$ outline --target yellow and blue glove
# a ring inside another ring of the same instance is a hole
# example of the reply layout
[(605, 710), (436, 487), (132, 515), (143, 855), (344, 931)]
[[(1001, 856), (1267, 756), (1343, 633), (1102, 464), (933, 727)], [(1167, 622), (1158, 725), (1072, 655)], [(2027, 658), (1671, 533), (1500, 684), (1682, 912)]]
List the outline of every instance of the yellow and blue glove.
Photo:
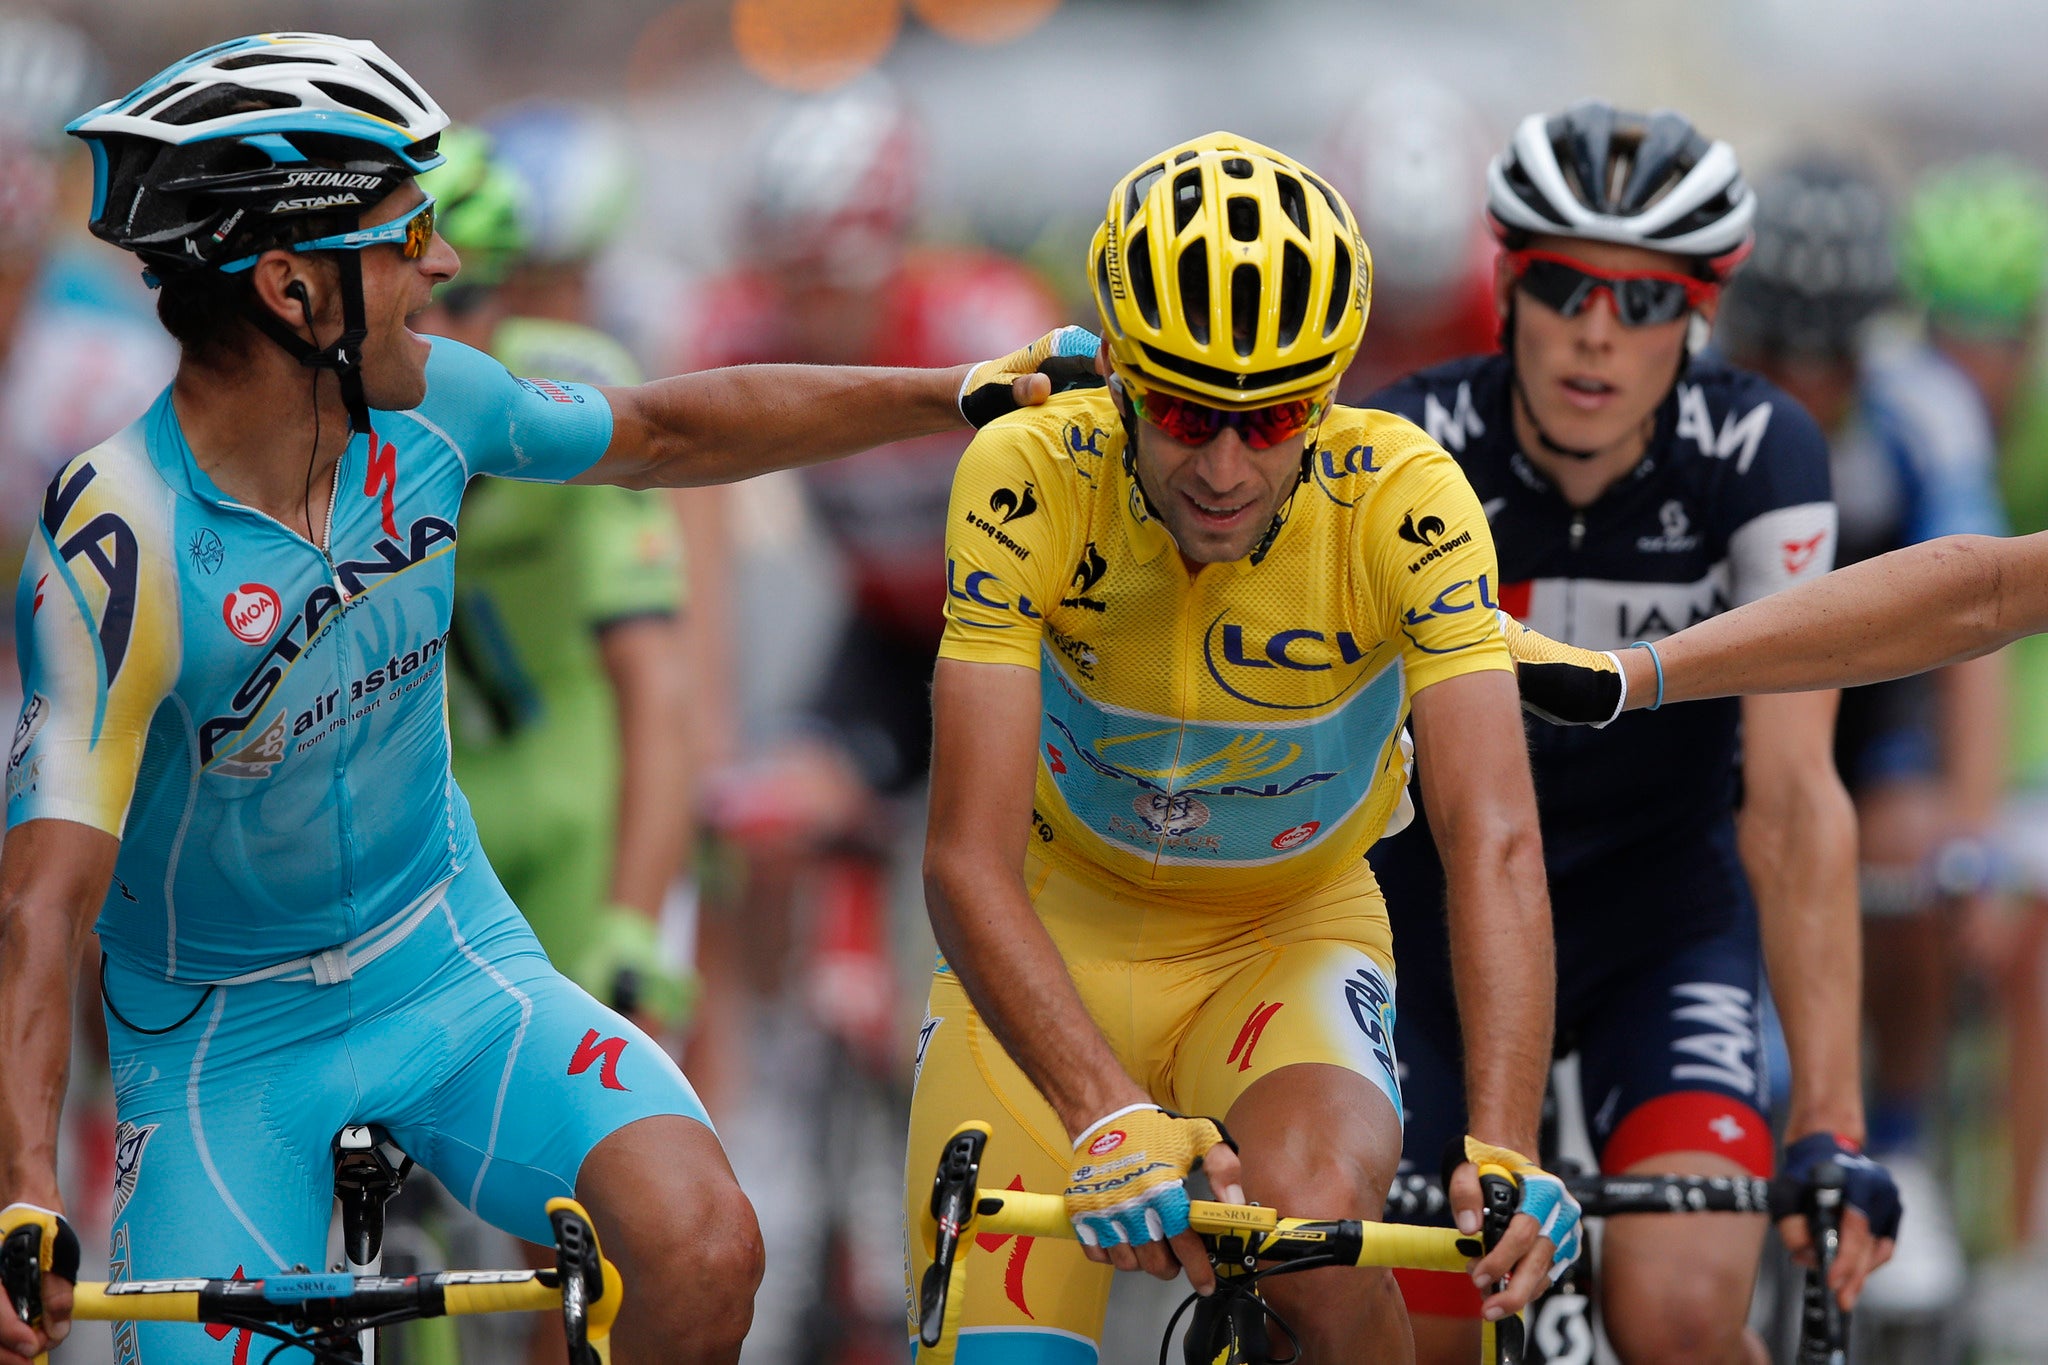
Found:
[(1483, 1174), (1505, 1173), (1515, 1181), (1519, 1196), (1517, 1211), (1534, 1218), (1540, 1235), (1552, 1241), (1554, 1252), (1547, 1280), (1552, 1284), (1578, 1259), (1582, 1251), (1582, 1208), (1561, 1180), (1514, 1150), (1491, 1145), (1467, 1134), (1463, 1143), (1465, 1159), (1475, 1164)]
[(1495, 612), (1502, 634), (1515, 661), (1519, 691), (1524, 709), (1554, 724), (1604, 726), (1626, 709), (1628, 694), (1626, 678), (1616, 653), (1589, 650), (1567, 645), (1529, 629), (1503, 609)]
[(1188, 1230), (1190, 1202), (1183, 1181), (1212, 1147), (1229, 1141), (1219, 1124), (1207, 1118), (1184, 1118), (1147, 1103), (1117, 1111), (1094, 1123), (1075, 1142), (1063, 1199), (1079, 1240), (1088, 1247), (1140, 1244), (1170, 1238)]
[(1014, 381), (1038, 372), (1048, 376), (1055, 394), (1071, 388), (1098, 386), (1105, 382), (1094, 368), (1100, 338), (1083, 327), (1071, 325), (1056, 329), (1014, 353), (973, 366), (963, 381), (957, 400), (961, 413), (976, 429), (1018, 408), (1012, 386)]

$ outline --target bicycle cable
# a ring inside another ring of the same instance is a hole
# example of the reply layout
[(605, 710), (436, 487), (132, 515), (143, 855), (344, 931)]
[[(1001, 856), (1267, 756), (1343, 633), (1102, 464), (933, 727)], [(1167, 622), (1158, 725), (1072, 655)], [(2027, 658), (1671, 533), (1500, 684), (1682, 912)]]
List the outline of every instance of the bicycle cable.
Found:
[[(1325, 1254), (1280, 1264), (1242, 1276), (1217, 1277), (1216, 1290), (1232, 1299), (1248, 1298), (1257, 1302), (1262, 1313), (1281, 1329), (1293, 1347), (1292, 1351), (1287, 1357), (1275, 1357), (1268, 1354), (1258, 1361), (1246, 1361), (1243, 1365), (1297, 1365), (1301, 1360), (1300, 1342), (1290, 1323), (1256, 1292), (1258, 1287), (1266, 1278), (1342, 1264), (1337, 1257)], [(1158, 1365), (1169, 1365), (1170, 1347), (1174, 1331), (1182, 1316), (1203, 1299), (1197, 1291), (1184, 1298), (1170, 1317), (1161, 1339)]]

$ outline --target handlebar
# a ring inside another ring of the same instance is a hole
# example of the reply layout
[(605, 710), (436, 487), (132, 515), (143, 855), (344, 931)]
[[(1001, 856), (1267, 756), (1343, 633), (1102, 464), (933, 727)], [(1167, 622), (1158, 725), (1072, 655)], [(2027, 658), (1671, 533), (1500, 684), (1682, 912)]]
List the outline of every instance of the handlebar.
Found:
[[(248, 1329), (303, 1346), (319, 1361), (353, 1359), (354, 1336), (366, 1327), (419, 1318), (517, 1311), (561, 1311), (568, 1340), (570, 1365), (608, 1365), (610, 1334), (625, 1292), (618, 1269), (605, 1258), (587, 1213), (573, 1199), (555, 1198), (547, 1206), (557, 1248), (557, 1267), (552, 1270), (461, 1271), (402, 1277), (297, 1272), (252, 1279), (189, 1278), (76, 1283), (71, 1316), (76, 1320), (141, 1320), (221, 1324)], [(8, 1296), (32, 1327), (41, 1325), (40, 1226), (23, 1226), (9, 1233), (0, 1249), (0, 1279)]]
[[(1517, 1195), (1511, 1178), (1490, 1171), (1481, 1177), (1487, 1200), (1486, 1225), (1481, 1236), (1462, 1235), (1454, 1229), (1359, 1221), (1290, 1218), (1264, 1207), (1191, 1200), (1189, 1224), (1220, 1263), (1287, 1262), (1313, 1258), (1348, 1265), (1462, 1272), (1496, 1242), (1514, 1213)], [(956, 1129), (941, 1153), (929, 1202), (919, 1210), (919, 1233), (932, 1260), (919, 1285), (918, 1312), (920, 1359), (927, 1365), (950, 1365), (956, 1345), (966, 1274), (965, 1250), (975, 1235), (1013, 1235), (1073, 1239), (1076, 1235), (1061, 1196), (1022, 1191), (980, 1189), (978, 1182), (981, 1158), (991, 1131), (987, 1123), (969, 1122)], [(1501, 1339), (1497, 1359), (1503, 1365), (1520, 1359), (1519, 1320), (1494, 1325)]]

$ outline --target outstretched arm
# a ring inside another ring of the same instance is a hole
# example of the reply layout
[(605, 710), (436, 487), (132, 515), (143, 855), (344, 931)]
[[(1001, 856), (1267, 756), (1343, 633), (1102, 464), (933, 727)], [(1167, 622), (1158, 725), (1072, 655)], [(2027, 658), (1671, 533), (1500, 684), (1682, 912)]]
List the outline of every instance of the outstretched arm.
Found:
[[(1671, 702), (1717, 696), (1815, 690), (1868, 684), (1978, 657), (2024, 636), (2048, 629), (2048, 532), (2020, 538), (1949, 536), (1869, 559), (1683, 630), (1657, 646), (1664, 665), (1664, 701)], [(1656, 671), (1646, 650), (1625, 650), (1619, 654), (1628, 682), (1627, 709), (1647, 706), (1657, 697)]]

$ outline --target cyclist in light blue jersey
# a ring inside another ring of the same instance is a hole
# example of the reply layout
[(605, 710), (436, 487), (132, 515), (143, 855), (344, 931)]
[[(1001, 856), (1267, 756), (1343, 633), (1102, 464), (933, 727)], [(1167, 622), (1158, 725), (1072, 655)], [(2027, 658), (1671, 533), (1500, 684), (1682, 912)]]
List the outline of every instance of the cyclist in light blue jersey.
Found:
[[(53, 1153), (75, 970), (95, 910), (120, 1124), (112, 1276), (272, 1274), (324, 1259), (333, 1134), (346, 1123), (380, 1123), (476, 1211), (515, 1234), (545, 1240), (544, 1198), (572, 1192), (589, 1206), (633, 1290), (618, 1325), (620, 1361), (735, 1360), (762, 1262), (754, 1218), (686, 1080), (653, 1041), (553, 970), (479, 851), (468, 805), (451, 778), (443, 691), (459, 501), (472, 476), (651, 485), (722, 481), (961, 425), (1037, 398), (1050, 386), (1030, 372), (1059, 338), (986, 366), (927, 371), (754, 367), (609, 390), (514, 376), (485, 354), (404, 327), (459, 266), (413, 176), (437, 164), (443, 111), (371, 43), (287, 33), (209, 47), (71, 125), (96, 156), (95, 233), (142, 256), (182, 356), (175, 381), (137, 424), (65, 466), (45, 492), (16, 603), (25, 699), (7, 761), (8, 831), (0, 863), (0, 1229), (37, 1222), (60, 1248), (41, 1330), (0, 1307), (0, 1365), (19, 1365), (65, 1332), (77, 1251), (60, 1217)], [(197, 1326), (126, 1324), (116, 1339), (122, 1361), (212, 1361), (222, 1349)]]

